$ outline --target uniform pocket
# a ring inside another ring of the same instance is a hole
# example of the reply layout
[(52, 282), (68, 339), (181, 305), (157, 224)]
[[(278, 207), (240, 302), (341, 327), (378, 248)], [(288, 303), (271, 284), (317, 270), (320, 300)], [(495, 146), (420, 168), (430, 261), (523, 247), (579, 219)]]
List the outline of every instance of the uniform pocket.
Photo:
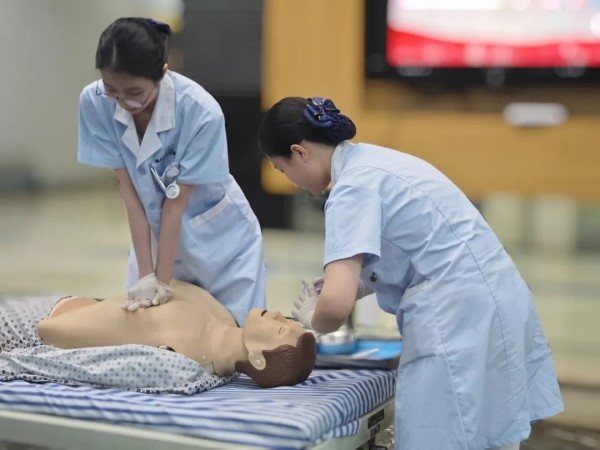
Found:
[(159, 152), (155, 153), (152, 157), (152, 165), (159, 175), (162, 176), (169, 165), (174, 161), (175, 157), (175, 153), (174, 146), (169, 146), (169, 147)]
[(404, 295), (403, 294), (403, 299), (405, 299), (425, 290), (428, 286), (429, 284), (429, 280), (426, 280), (416, 285), (410, 287), (406, 289)]
[(230, 197), (226, 194), (218, 203), (203, 213), (189, 219), (188, 223), (192, 229), (194, 229), (206, 222), (210, 221), (216, 217), (224, 211), (228, 205), (232, 203)]
[(214, 279), (222, 269), (239, 255), (247, 251), (260, 237), (260, 231), (255, 229), (254, 224), (249, 221), (229, 195), (225, 195), (219, 202), (204, 212), (189, 219), (185, 224), (182, 231), (183, 235), (181, 252), (185, 255), (182, 262), (195, 274), (202, 274), (202, 281)]
[(430, 282), (427, 280), (406, 290), (399, 307), (402, 319), (401, 332), (403, 339), (403, 343), (402, 360), (405, 365), (423, 359), (443, 354), (443, 347), (441, 341), (439, 327), (428, 288)]

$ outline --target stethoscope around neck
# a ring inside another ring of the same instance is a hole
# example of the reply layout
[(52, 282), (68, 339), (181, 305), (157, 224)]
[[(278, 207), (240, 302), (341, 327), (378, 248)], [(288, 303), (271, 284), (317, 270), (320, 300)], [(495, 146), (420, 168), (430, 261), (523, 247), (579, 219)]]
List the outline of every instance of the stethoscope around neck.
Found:
[[(150, 171), (152, 174), (155, 180), (168, 199), (175, 199), (179, 196), (180, 192), (180, 188), (176, 180), (174, 180), (166, 186), (162, 179), (158, 174), (155, 168), (150, 167)], [(173, 165), (169, 165), (165, 171), (165, 176), (172, 177), (176, 177), (179, 173), (179, 169)]]

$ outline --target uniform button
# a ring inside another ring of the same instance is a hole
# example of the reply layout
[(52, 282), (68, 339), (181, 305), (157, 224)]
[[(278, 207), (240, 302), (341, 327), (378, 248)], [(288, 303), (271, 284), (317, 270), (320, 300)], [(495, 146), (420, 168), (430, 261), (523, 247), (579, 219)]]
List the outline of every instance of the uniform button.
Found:
[(373, 271), (370, 277), (370, 281), (374, 283), (377, 281), (377, 276)]
[(175, 260), (174, 264), (179, 266), (180, 265), (182, 264), (182, 261), (180, 260)]
[(149, 208), (151, 209), (155, 209), (157, 207), (157, 203), (153, 201), (149, 203)]
[(143, 176), (144, 174), (145, 176), (147, 172), (145, 168), (143, 167), (141, 167), (137, 169), (138, 173)]

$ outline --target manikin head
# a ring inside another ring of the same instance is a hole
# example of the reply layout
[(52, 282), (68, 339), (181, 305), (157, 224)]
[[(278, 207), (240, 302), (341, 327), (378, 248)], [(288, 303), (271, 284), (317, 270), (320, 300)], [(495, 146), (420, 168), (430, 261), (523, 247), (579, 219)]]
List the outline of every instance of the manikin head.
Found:
[(313, 369), (316, 358), (316, 341), (314, 335), (306, 330), (296, 322), (285, 318), (279, 312), (257, 309), (253, 309), (248, 314), (243, 332), (243, 340), (248, 353), (248, 360), (236, 362), (235, 369), (249, 376), (260, 386), (265, 388), (298, 384), (307, 379)]

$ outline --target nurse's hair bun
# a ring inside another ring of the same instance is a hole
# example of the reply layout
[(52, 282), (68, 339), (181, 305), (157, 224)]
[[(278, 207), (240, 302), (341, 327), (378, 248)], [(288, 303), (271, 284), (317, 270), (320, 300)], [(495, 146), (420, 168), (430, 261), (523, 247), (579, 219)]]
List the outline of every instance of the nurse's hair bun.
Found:
[(313, 126), (320, 129), (325, 137), (331, 141), (336, 143), (353, 138), (356, 133), (356, 128), (351, 119), (344, 115), (340, 114), (340, 110), (336, 107), (332, 100), (322, 97), (312, 97), (307, 99), (307, 103), (303, 113), (304, 118)]
[(157, 31), (162, 34), (169, 36), (171, 35), (171, 29), (169, 25), (163, 22), (157, 21), (151, 18), (144, 18), (143, 20), (150, 25)]

